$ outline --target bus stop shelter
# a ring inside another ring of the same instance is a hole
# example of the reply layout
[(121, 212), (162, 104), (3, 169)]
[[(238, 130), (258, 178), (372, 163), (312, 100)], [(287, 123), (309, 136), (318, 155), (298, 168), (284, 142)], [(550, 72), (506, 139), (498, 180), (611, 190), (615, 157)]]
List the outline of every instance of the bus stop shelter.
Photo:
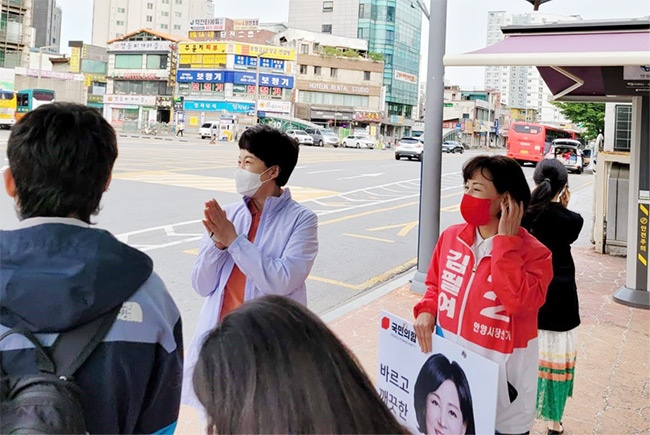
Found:
[[(650, 201), (650, 18), (625, 21), (586, 21), (529, 26), (511, 26), (502, 28), (505, 39), (495, 44), (469, 53), (444, 56), (444, 66), (536, 66), (556, 101), (591, 102), (632, 102), (632, 125), (630, 153), (621, 157), (619, 161), (630, 164), (627, 213), (621, 213), (616, 219), (627, 219), (627, 264), (626, 285), (614, 293), (614, 299), (620, 303), (641, 308), (650, 308), (648, 264), (648, 224)], [(605, 222), (603, 210), (606, 200), (606, 180), (610, 176), (606, 158), (599, 158), (595, 186), (597, 196), (594, 229), (596, 244), (602, 243), (603, 228), (615, 222)]]

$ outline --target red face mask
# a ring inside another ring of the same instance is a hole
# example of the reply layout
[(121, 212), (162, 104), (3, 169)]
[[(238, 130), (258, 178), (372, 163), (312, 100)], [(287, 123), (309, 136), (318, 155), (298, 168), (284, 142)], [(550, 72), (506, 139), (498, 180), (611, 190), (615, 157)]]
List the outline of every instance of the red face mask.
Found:
[(490, 220), (490, 207), (493, 200), (488, 198), (484, 199), (475, 197), (468, 194), (464, 194), (460, 206), (460, 211), (462, 216), (467, 223), (471, 225), (478, 226), (486, 225)]

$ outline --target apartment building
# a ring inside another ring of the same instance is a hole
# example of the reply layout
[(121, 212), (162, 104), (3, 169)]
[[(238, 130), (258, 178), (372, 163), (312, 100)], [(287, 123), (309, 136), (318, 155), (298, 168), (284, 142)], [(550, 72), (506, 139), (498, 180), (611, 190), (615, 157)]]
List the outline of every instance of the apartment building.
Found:
[(1, 0), (0, 5), (0, 67), (10, 68), (19, 67), (29, 67), (29, 49), (33, 44), (32, 9), (32, 0)]
[(107, 41), (122, 37), (133, 30), (145, 28), (181, 37), (187, 37), (191, 20), (199, 18), (210, 18), (214, 16), (214, 5), (212, 0), (95, 0), (93, 10), (92, 45), (101, 46), (107, 46)]
[(35, 31), (34, 48), (43, 48), (43, 52), (60, 53), (62, 12), (55, 0), (33, 0), (32, 25)]
[[(488, 66), (485, 72), (485, 88), (489, 90), (498, 90), (501, 94), (503, 102), (510, 108), (519, 109), (516, 113), (520, 113), (524, 116), (523, 120), (557, 124), (567, 122), (558, 109), (548, 101), (553, 96), (535, 67), (523, 66)], [(500, 27), (515, 25), (545, 24), (557, 22), (582, 20), (579, 16), (566, 16), (536, 12), (520, 14), (514, 14), (503, 11), (488, 11), (487, 44), (491, 45), (505, 39)]]

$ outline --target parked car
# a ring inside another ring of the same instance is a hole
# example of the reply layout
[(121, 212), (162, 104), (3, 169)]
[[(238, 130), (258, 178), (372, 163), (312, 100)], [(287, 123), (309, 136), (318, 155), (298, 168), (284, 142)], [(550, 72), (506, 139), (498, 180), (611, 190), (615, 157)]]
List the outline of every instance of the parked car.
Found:
[(303, 130), (293, 129), (295, 130), (286, 130), (286, 134), (294, 139), (301, 145), (313, 145), (314, 141), (312, 137)]
[(464, 147), (459, 141), (449, 140), (448, 141), (444, 141), (442, 144), (442, 152), (453, 153), (464, 153), (465, 148)]
[(339, 147), (339, 139), (337, 134), (333, 130), (324, 128), (306, 128), (305, 131), (308, 134), (312, 136), (315, 145), (322, 147), (326, 145), (330, 145), (334, 147)]
[(582, 149), (583, 146), (581, 142), (571, 139), (554, 139), (548, 152), (544, 157), (548, 159), (556, 159), (563, 163), (567, 170), (571, 172), (582, 173), (586, 165)]
[(402, 137), (398, 142), (395, 149), (395, 159), (399, 161), (402, 157), (406, 157), (410, 160), (415, 158), (422, 161), (423, 153), (423, 143), (419, 137)]
[(361, 147), (372, 149), (375, 147), (375, 141), (370, 137), (366, 135), (350, 135), (343, 139), (342, 146), (346, 147), (362, 148)]
[(199, 135), (200, 139), (211, 138), (212, 134), (212, 130), (214, 126), (215, 135), (216, 133), (217, 135), (219, 128), (219, 122), (217, 121), (208, 121), (203, 123), (199, 129)]

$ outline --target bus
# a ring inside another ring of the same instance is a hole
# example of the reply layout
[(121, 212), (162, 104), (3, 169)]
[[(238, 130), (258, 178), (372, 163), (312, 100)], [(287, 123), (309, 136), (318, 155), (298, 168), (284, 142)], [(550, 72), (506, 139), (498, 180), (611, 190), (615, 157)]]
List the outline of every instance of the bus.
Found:
[(513, 158), (522, 164), (526, 162), (536, 163), (542, 160), (549, 150), (553, 140), (561, 138), (572, 138), (573, 136), (571, 132), (555, 127), (542, 124), (538, 124), (523, 122), (513, 122), (510, 126), (507, 145), (507, 156)]
[(15, 121), (16, 103), (16, 92), (9, 90), (4, 90), (0, 89), (0, 128), (10, 128), (14, 125)]
[(22, 118), (26, 113), (39, 107), (45, 104), (51, 103), (55, 101), (55, 91), (46, 89), (25, 89), (17, 92), (16, 97), (17, 101), (16, 106), (16, 121)]

